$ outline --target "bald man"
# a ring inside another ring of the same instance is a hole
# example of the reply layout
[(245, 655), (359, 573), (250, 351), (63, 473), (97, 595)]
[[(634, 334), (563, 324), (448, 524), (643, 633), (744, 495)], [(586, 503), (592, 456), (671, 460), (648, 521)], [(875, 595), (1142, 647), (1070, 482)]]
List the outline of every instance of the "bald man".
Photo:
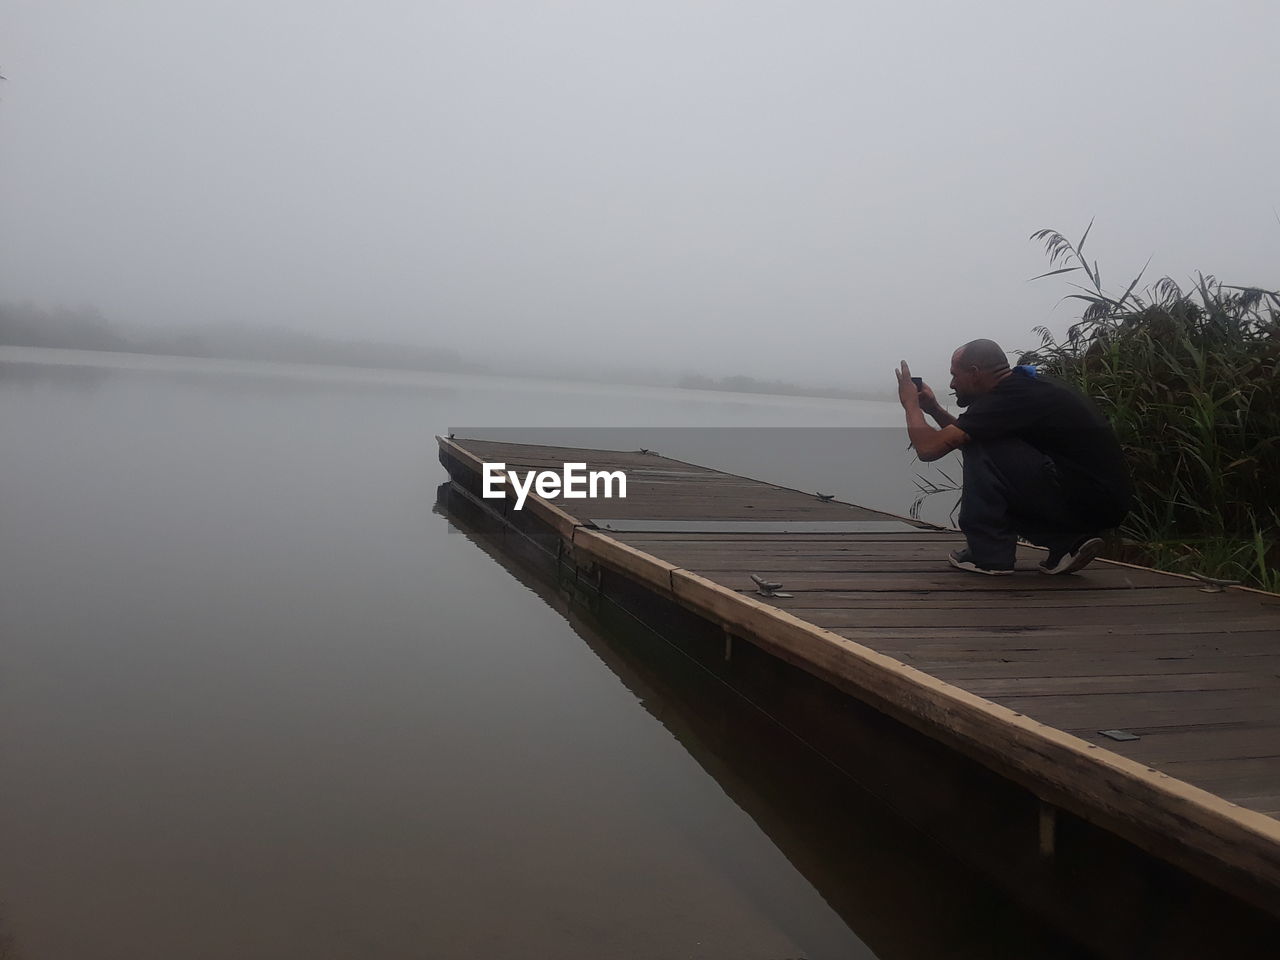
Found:
[[(1103, 544), (1098, 534), (1121, 523), (1129, 508), (1132, 489), (1119, 442), (1107, 421), (1086, 397), (1027, 368), (1011, 369), (1005, 353), (994, 341), (982, 339), (966, 343), (951, 355), (951, 387), (963, 412), (956, 418), (943, 409), (927, 384), (917, 389), (905, 360), (896, 373), (910, 441), (922, 461), (933, 461), (958, 448), (963, 456), (963, 483), (959, 519), (968, 546), (949, 555), (952, 567), (988, 576), (1013, 573), (1017, 538), (1046, 547), (1050, 556), (1038, 566), (1042, 573), (1054, 575), (1075, 573), (1096, 558)], [(936, 430), (925, 421), (926, 412), (939, 425)]]

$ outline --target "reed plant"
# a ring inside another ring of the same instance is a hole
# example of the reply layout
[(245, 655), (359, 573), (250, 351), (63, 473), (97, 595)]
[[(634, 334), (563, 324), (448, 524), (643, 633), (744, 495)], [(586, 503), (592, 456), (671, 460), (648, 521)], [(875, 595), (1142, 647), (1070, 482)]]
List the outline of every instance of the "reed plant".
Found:
[(1039, 326), (1040, 347), (1024, 352), (1018, 362), (1034, 364), (1092, 397), (1114, 426), (1130, 465), (1135, 491), (1135, 508), (1112, 544), (1112, 555), (1175, 571), (1199, 573), (1280, 592), (1280, 292), (1225, 284), (1201, 274), (1187, 290), (1168, 276), (1139, 289), (1145, 267), (1118, 298), (1104, 291), (1096, 260), (1090, 263), (1084, 252), (1089, 230), (1074, 244), (1056, 230), (1043, 229), (1031, 236), (1044, 244), (1051, 270), (1034, 279), (1067, 274), (1086, 277), (1066, 296), (1084, 307), (1061, 341)]

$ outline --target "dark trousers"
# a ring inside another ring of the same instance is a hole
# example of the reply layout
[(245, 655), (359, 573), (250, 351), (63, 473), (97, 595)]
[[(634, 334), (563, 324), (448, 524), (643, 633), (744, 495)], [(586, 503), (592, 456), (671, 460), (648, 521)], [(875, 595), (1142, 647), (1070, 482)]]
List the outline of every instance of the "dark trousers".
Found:
[(972, 441), (963, 447), (963, 488), (958, 522), (974, 562), (981, 566), (997, 568), (1011, 567), (1014, 563), (1016, 542), (1019, 537), (1057, 553), (1068, 549), (1083, 536), (1096, 534), (1097, 530), (1071, 507), (1052, 460), (1029, 444), (1011, 437), (986, 442)]

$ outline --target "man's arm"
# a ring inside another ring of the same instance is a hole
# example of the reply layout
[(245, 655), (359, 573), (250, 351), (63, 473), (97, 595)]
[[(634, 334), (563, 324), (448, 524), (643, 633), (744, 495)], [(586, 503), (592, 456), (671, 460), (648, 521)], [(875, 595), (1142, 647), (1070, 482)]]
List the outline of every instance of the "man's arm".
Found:
[(960, 447), (968, 441), (968, 435), (953, 422), (938, 430), (927, 424), (923, 413), (917, 404), (914, 411), (907, 409), (907, 428), (911, 444), (920, 460), (928, 463), (941, 458), (951, 451)]
[(938, 402), (931, 388), (926, 385), (919, 391), (918, 398), (921, 409), (937, 423), (939, 428), (944, 428), (956, 423), (957, 418), (944, 409)]
[(928, 462), (939, 459), (968, 441), (968, 435), (955, 424), (955, 418), (943, 411), (934, 399), (932, 405), (936, 411), (932, 413), (942, 429), (935, 429), (926, 422), (924, 412), (921, 407), (920, 396), (910, 376), (909, 368), (904, 361), (895, 373), (898, 378), (899, 398), (906, 414), (907, 428), (910, 441), (921, 461)]

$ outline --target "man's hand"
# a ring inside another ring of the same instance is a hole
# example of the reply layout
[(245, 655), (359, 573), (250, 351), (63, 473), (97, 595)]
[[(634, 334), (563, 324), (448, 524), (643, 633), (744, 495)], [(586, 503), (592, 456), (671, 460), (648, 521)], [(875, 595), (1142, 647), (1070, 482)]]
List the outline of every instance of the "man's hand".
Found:
[[(904, 360), (895, 372), (897, 378), (899, 399), (906, 413), (908, 436), (919, 458), (926, 462), (940, 458), (968, 441), (968, 435), (956, 425), (956, 419), (941, 409), (931, 389), (926, 386), (918, 390), (911, 377), (908, 365)], [(926, 410), (938, 420), (941, 429), (934, 429), (925, 422), (924, 415)]]
[(918, 393), (918, 399), (921, 409), (925, 412), (931, 415), (935, 415), (941, 408), (936, 396), (931, 388), (928, 384), (924, 384)]
[(921, 409), (919, 393), (911, 376), (907, 361), (902, 361), (900, 367), (894, 371), (898, 382), (898, 393), (900, 402), (904, 409), (909, 412), (913, 409)]

